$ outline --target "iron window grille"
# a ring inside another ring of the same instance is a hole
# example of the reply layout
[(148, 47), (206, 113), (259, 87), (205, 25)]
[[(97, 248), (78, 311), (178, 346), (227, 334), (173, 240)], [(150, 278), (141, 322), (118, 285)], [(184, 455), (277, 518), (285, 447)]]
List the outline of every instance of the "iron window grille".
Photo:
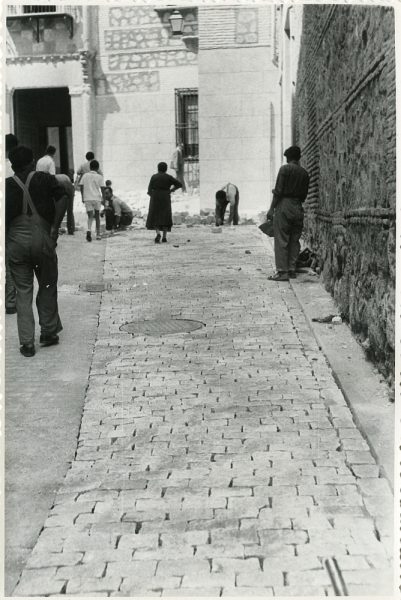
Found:
[(32, 14), (43, 13), (56, 12), (56, 5), (23, 5), (23, 14)]
[(198, 105), (198, 89), (175, 89), (175, 96), (176, 122), (176, 143), (183, 143), (184, 147), (183, 154), (185, 160), (199, 160), (199, 150)]

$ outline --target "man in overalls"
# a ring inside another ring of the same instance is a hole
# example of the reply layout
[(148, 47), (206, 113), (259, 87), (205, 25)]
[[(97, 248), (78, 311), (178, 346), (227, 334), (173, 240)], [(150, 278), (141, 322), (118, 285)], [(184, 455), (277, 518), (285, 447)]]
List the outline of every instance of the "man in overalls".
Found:
[(15, 176), (6, 178), (5, 191), (5, 209), (6, 243), (10, 269), (15, 283), (18, 333), (21, 346), (20, 353), (27, 357), (35, 356), (35, 323), (32, 305), (33, 297), (33, 274), (37, 279), (39, 288), (37, 293), (36, 302), (41, 330), (40, 343), (44, 346), (56, 345), (59, 341), (58, 334), (63, 329), (58, 312), (57, 293), (58, 270), (56, 250), (58, 231), (66, 209), (67, 199), (64, 189), (53, 175), (35, 170), (32, 150), (24, 146), (19, 146), (10, 152), (9, 157)]

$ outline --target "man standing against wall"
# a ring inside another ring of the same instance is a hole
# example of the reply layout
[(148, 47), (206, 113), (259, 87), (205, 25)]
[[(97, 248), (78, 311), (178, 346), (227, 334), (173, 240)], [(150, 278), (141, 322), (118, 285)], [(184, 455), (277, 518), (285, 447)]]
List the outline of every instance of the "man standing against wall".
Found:
[(273, 193), (273, 199), (267, 215), (268, 220), (273, 218), (274, 228), (274, 246), (276, 269), (276, 273), (267, 279), (275, 281), (286, 281), (296, 277), (296, 263), (300, 249), (300, 239), (303, 227), (303, 219), (304, 215), (303, 204), (307, 196), (309, 184), (309, 174), (299, 163), (301, 152), (299, 146), (291, 146), (284, 153), (288, 163), (280, 168)]
[(183, 155), (184, 145), (183, 143), (178, 143), (176, 148), (173, 154), (170, 166), (170, 168), (174, 169), (176, 173), (176, 178), (182, 185), (182, 191), (185, 192), (186, 190), (186, 186), (184, 178), (184, 159)]

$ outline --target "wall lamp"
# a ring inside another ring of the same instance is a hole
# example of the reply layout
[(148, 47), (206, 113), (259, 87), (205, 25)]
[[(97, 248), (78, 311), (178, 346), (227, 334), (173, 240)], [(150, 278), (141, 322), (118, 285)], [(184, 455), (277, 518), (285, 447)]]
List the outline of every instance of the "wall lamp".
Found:
[(178, 10), (174, 10), (174, 12), (170, 15), (169, 20), (170, 22), (173, 35), (180, 35), (182, 34), (183, 22), (183, 16)]

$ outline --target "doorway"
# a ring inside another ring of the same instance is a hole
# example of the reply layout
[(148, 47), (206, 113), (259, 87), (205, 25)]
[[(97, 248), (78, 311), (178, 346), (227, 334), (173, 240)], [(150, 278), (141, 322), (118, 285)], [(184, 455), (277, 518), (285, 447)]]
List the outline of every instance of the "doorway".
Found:
[(14, 131), (20, 144), (30, 147), (33, 151), (35, 160), (43, 156), (48, 145), (53, 145), (56, 149), (55, 161), (56, 165), (56, 172), (71, 175), (74, 170), (72, 148), (71, 105), (69, 92), (67, 87), (60, 88), (16, 89), (13, 95)]

